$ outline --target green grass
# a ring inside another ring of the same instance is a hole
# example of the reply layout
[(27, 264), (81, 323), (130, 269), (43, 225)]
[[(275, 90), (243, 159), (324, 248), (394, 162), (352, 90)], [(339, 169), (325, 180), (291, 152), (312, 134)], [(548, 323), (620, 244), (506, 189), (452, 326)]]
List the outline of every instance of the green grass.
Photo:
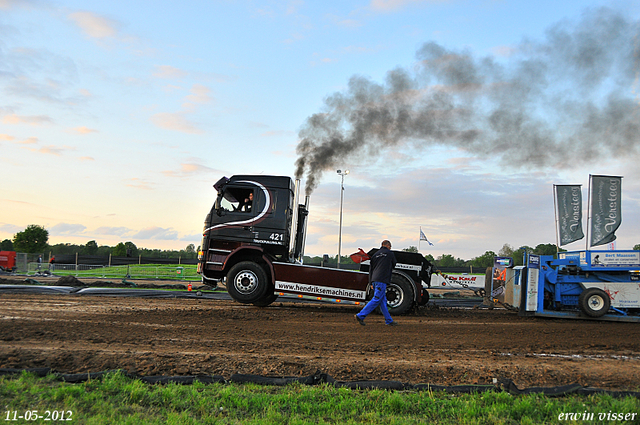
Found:
[(595, 418), (600, 413), (640, 413), (640, 401), (636, 398), (615, 399), (608, 395), (552, 397), (540, 395), (514, 396), (504, 392), (490, 392), (472, 395), (458, 395), (441, 392), (429, 392), (339, 389), (328, 385), (315, 386), (291, 385), (284, 387), (272, 387), (243, 384), (150, 385), (117, 373), (109, 374), (100, 379), (80, 384), (69, 384), (57, 381), (52, 375), (41, 379), (26, 372), (14, 377), (0, 377), (0, 403), (3, 407), (0, 418), (5, 424), (44, 423), (43, 419), (36, 421), (6, 421), (8, 411), (11, 419), (14, 411), (20, 415), (36, 409), (41, 415), (48, 411), (72, 411), (72, 423), (86, 424), (334, 424), (477, 424), (638, 423), (638, 414), (635, 421), (558, 421), (559, 413), (595, 413)]
[[(173, 264), (169, 265), (161, 264), (134, 264), (129, 266), (125, 265), (95, 268), (90, 270), (76, 270), (74, 265), (57, 265), (53, 273), (57, 276), (74, 276), (80, 279), (85, 278), (97, 278), (120, 279), (128, 278), (133, 279), (161, 279), (193, 281), (197, 281), (201, 280), (201, 276), (196, 272), (196, 265), (187, 265)], [(29, 264), (28, 276), (37, 273), (37, 268)]]

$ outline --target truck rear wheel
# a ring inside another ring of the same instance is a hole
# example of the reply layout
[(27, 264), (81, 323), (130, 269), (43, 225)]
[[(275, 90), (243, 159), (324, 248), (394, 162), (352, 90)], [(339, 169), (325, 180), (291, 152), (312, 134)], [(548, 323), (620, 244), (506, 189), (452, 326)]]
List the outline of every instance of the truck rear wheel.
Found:
[(610, 307), (610, 298), (608, 294), (601, 289), (597, 288), (589, 288), (582, 292), (579, 297), (578, 302), (580, 308), (583, 313), (591, 317), (597, 318), (606, 314)]
[(269, 286), (267, 276), (263, 268), (259, 265), (251, 261), (243, 261), (233, 266), (227, 275), (226, 284), (229, 295), (235, 300), (242, 303), (253, 303), (263, 298)]
[(402, 276), (394, 273), (392, 276), (391, 283), (387, 285), (386, 295), (387, 299), (387, 307), (391, 315), (401, 315), (407, 313), (412, 307), (414, 302), (413, 293), (410, 282)]

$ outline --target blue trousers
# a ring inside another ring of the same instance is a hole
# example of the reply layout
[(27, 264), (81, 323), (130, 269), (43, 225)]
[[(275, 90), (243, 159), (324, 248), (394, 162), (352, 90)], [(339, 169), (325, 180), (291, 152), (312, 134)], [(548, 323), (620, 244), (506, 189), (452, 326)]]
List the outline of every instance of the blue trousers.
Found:
[(363, 319), (379, 306), (382, 313), (385, 319), (385, 323), (389, 324), (393, 322), (393, 320), (389, 313), (387, 306), (386, 289), (386, 284), (381, 282), (373, 282), (374, 290), (374, 296), (357, 315), (359, 318)]

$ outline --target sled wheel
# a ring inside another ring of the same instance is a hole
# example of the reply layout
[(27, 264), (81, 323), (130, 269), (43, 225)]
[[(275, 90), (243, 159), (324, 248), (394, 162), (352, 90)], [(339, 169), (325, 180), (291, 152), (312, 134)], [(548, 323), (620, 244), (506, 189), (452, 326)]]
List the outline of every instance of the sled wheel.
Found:
[(601, 289), (597, 288), (589, 288), (581, 293), (578, 300), (579, 306), (582, 312), (588, 316), (596, 318), (601, 317), (609, 310), (611, 301), (609, 295)]
[(391, 315), (401, 315), (406, 313), (413, 307), (413, 293), (410, 282), (402, 276), (397, 274), (392, 275), (391, 283), (387, 285), (386, 295), (387, 299), (387, 307)]

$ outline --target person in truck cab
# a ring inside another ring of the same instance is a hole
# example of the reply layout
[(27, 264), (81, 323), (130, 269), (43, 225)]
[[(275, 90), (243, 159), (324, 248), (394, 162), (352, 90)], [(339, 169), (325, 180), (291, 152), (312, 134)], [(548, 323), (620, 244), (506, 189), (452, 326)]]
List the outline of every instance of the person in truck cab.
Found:
[(388, 311), (387, 305), (386, 290), (387, 285), (391, 282), (392, 272), (396, 264), (396, 258), (391, 250), (391, 243), (387, 239), (381, 242), (381, 248), (371, 257), (369, 273), (369, 283), (373, 285), (375, 291), (374, 296), (359, 313), (354, 316), (360, 325), (365, 325), (364, 320), (378, 305), (385, 319), (385, 324), (391, 326), (396, 326), (398, 323), (393, 320)]
[(251, 212), (252, 210), (253, 196), (253, 192), (250, 192), (247, 198), (245, 198), (238, 208), (238, 211), (247, 212)]

